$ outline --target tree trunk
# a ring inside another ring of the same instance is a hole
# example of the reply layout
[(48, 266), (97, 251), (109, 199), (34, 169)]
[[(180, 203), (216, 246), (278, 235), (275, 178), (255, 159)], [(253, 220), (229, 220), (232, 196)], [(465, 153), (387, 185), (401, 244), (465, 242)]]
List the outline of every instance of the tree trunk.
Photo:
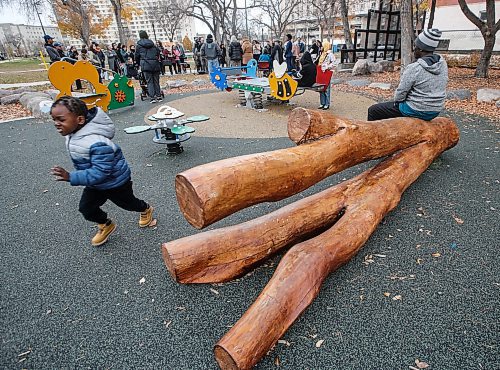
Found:
[(113, 11), (115, 18), (117, 26), (119, 37), (119, 39), (120, 43), (125, 44), (127, 43), (127, 38), (125, 34), (124, 27), (123, 25), (121, 16), (122, 8), (121, 2), (118, 0), (111, 0), (112, 8), (113, 6)]
[(412, 17), (412, 0), (401, 0), (401, 10), (400, 14), (401, 18), (401, 75), (408, 64), (410, 64), (414, 61), (413, 50), (414, 33)]
[(434, 19), (435, 13), (436, 4), (436, 0), (431, 0), (430, 11), (429, 20), (427, 25), (427, 29), (431, 29), (433, 26)]
[[(347, 5), (346, 0), (340, 0), (341, 14), (342, 21), (344, 30), (344, 36), (347, 48), (349, 49), (353, 49), (353, 44), (351, 35), (349, 22), (348, 15), (348, 9)], [(349, 58), (350, 61), (352, 61), (352, 58)]]
[[(410, 118), (401, 118), (370, 122), (339, 119), (331, 115), (326, 115), (332, 130), (335, 134), (320, 140), (297, 147), (231, 158), (199, 166), (176, 175), (176, 190), (178, 202), (182, 212), (188, 221), (196, 228), (202, 228), (246, 207), (263, 202), (280, 200), (304, 190), (325, 178), (361, 162), (382, 157), (415, 144), (432, 133), (432, 123)], [(290, 116), (289, 121), (294, 121), (294, 117), (306, 110), (296, 109)]]
[(484, 78), (488, 77), (489, 66), (492, 53), (494, 46), (495, 46), (496, 36), (494, 33), (484, 33), (483, 36), (485, 44), (480, 57), (477, 67), (475, 71), (475, 77)]
[(350, 186), (352, 190), (347, 197), (345, 206), (346, 210), (334, 226), (317, 237), (296, 245), (283, 257), (271, 279), (257, 299), (240, 319), (218, 343), (214, 349), (216, 359), (221, 369), (251, 369), (269, 350), (309, 305), (318, 294), (322, 283), (330, 273), (351, 259), (363, 245), (386, 214), (396, 207), (404, 191), (442, 152), (456, 144), (459, 136), (458, 128), (453, 125), (451, 130), (426, 142), (422, 142), (402, 151), (362, 174), (356, 182)]

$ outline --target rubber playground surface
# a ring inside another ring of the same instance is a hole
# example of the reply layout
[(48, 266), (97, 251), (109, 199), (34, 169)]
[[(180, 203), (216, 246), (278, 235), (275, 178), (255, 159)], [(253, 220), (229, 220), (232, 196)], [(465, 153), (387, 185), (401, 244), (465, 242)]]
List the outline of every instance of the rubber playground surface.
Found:
[[(118, 224), (118, 230), (104, 247), (92, 248), (89, 242), (95, 230), (77, 211), (82, 189), (53, 181), (48, 170), (54, 165), (71, 168), (63, 140), (50, 123), (32, 119), (0, 124), (0, 160), (3, 170), (1, 194), (1, 333), (0, 368), (13, 369), (95, 368), (104, 369), (218, 369), (212, 351), (214, 345), (246, 311), (271, 277), (282, 255), (276, 256), (246, 276), (222, 285), (181, 285), (174, 282), (163, 265), (160, 243), (196, 233), (179, 211), (174, 190), (174, 175), (194, 166), (229, 157), (290, 147), (294, 144), (286, 137), (286, 114), (276, 111), (252, 112), (237, 107), (237, 93), (227, 94), (221, 100), (212, 93), (192, 96), (168, 96), (174, 106), (191, 114), (210, 114), (214, 119), (200, 124), (180, 155), (166, 155), (165, 148), (151, 142), (152, 132), (127, 136), (122, 128), (143, 124), (143, 116), (152, 106), (137, 100), (134, 109), (110, 115), (118, 128), (114, 141), (120, 145), (132, 169), (135, 193), (156, 207), (157, 227), (138, 229), (137, 216), (108, 203), (104, 207)], [(430, 369), (500, 369), (499, 342), (499, 306), (500, 272), (498, 255), (499, 161), (499, 131), (492, 123), (472, 116), (452, 115), (462, 132), (459, 144), (439, 157), (404, 194), (398, 207), (386, 217), (356, 257), (327, 278), (317, 298), (255, 369), (406, 369), (427, 363)], [(375, 163), (365, 163), (328, 178), (305, 192), (276, 203), (264, 203), (239, 212), (209, 227), (214, 228), (249, 220), (358, 174)], [(339, 101), (345, 111), (363, 119), (369, 101), (354, 101), (353, 96), (332, 95), (333, 110)], [(217, 137), (209, 132), (227, 132), (235, 130), (234, 134)], [(254, 132), (272, 132), (273, 127), (278, 134), (261, 135)], [(313, 98), (303, 104), (317, 104), (317, 94)], [(215, 108), (215, 101), (226, 101)]]

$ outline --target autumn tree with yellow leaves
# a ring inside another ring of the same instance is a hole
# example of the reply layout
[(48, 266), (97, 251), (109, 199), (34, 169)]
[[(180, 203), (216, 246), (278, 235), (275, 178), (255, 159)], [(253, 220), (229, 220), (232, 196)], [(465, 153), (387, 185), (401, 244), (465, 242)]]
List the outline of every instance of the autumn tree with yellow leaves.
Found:
[(53, 8), (58, 26), (62, 33), (83, 41), (84, 45), (89, 45), (93, 37), (100, 37), (111, 23), (112, 17), (104, 17), (98, 13), (92, 4), (78, 0), (67, 0), (63, 2), (62, 0), (53, 0)]

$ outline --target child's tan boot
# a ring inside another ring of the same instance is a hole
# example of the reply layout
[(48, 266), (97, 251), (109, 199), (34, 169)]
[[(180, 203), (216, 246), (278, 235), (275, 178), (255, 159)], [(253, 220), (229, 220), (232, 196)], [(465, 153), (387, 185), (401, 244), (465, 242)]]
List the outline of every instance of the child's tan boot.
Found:
[(149, 206), (145, 211), (140, 213), (139, 225), (141, 228), (149, 226), (153, 220), (153, 214), (154, 208), (151, 206)]
[(116, 229), (116, 224), (114, 223), (110, 220), (104, 224), (98, 224), (98, 230), (95, 236), (92, 238), (91, 243), (94, 246), (99, 246), (107, 242), (109, 238), (109, 237)]

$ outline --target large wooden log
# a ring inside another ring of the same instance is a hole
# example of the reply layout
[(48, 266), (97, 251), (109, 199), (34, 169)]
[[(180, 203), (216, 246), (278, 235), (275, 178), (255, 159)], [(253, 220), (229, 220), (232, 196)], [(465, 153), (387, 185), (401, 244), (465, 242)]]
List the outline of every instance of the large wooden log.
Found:
[(361, 180), (346, 202), (346, 211), (334, 226), (322, 234), (305, 242), (296, 245), (284, 256), (272, 278), (257, 299), (242, 317), (218, 343), (214, 349), (216, 359), (221, 369), (251, 369), (286, 331), (317, 295), (324, 279), (333, 271), (353, 257), (367, 240), (383, 217), (397, 205), (403, 192), (432, 162), (441, 152), (456, 144), (459, 134), (455, 125), (451, 131), (435, 138), (435, 140), (421, 143), (397, 153), (364, 174), (365, 179)]
[(436, 137), (437, 132), (443, 132), (453, 124), (451, 120), (444, 118), (439, 118), (430, 122), (409, 118), (396, 118), (383, 121), (347, 123), (332, 136), (296, 147), (226, 159), (195, 167), (176, 175), (176, 193), (180, 208), (186, 219), (196, 228), (202, 228), (248, 206), (263, 202), (280, 200), (304, 190), (327, 177), (364, 161), (389, 155), (397, 151)]

